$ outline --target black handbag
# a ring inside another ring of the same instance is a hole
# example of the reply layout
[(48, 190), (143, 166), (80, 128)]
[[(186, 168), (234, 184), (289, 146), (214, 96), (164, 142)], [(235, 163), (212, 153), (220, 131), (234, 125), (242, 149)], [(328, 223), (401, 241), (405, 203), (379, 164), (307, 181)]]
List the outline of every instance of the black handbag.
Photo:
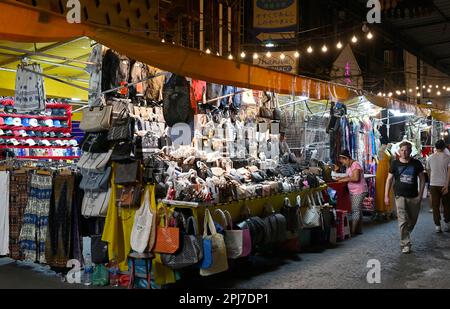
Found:
[(112, 152), (111, 159), (112, 161), (119, 162), (127, 162), (135, 160), (135, 150), (133, 141), (120, 141), (115, 144)]
[(81, 143), (81, 148), (84, 152), (95, 153), (106, 153), (111, 148), (111, 144), (109, 140), (108, 142), (107, 135), (107, 131), (103, 131), (101, 132), (94, 132), (86, 133), (82, 142)]
[(135, 126), (135, 120), (133, 117), (129, 117), (126, 121), (126, 122), (119, 124), (115, 123), (109, 130), (108, 132), (107, 139), (111, 141), (130, 140), (132, 140), (134, 136)]
[(97, 219), (97, 221), (95, 225), (95, 234), (90, 236), (91, 240), (91, 254), (92, 262), (95, 264), (102, 264), (107, 263), (109, 262), (108, 253), (108, 243), (104, 241), (102, 241), (102, 235), (101, 230), (99, 226), (99, 219)]
[(134, 162), (126, 163), (117, 163), (116, 168), (114, 182), (115, 184), (122, 185), (134, 184), (140, 182), (141, 176), (141, 169), (140, 162), (138, 161), (132, 161)]
[(82, 179), (79, 185), (80, 189), (93, 192), (104, 192), (108, 190), (109, 185), (109, 181), (111, 173), (111, 167), (107, 167), (104, 172), (98, 172), (90, 170), (81, 169)]

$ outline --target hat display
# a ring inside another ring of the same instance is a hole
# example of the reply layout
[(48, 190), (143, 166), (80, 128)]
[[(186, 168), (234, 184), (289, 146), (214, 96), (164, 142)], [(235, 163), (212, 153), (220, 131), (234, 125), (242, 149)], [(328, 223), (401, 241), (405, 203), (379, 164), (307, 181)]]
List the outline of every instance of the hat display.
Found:
[(59, 120), (57, 120), (53, 121), (54, 128), (55, 127), (60, 128), (61, 126), (62, 128), (61, 123)]
[(46, 125), (46, 124), (45, 120), (38, 120), (39, 127), (40, 126), (45, 127)]
[(31, 146), (35, 146), (36, 144), (36, 142), (32, 139), (28, 139), (25, 141), (27, 145)]
[(0, 138), (0, 145), (2, 145), (6, 144), (6, 140), (2, 138)]
[(16, 117), (16, 118), (13, 119), (13, 125), (16, 126), (22, 126), (22, 122), (21, 118)]
[(45, 120), (45, 125), (49, 127), (53, 127), (54, 126), (53, 121), (52, 119), (49, 119)]
[(51, 143), (47, 140), (41, 140), (40, 143), (44, 146), (51, 146)]
[(5, 133), (6, 136), (13, 136), (14, 135), (12, 131), (13, 130), (6, 130)]
[(20, 130), (19, 133), (19, 135), (23, 137), (27, 137), (28, 135), (25, 130)]
[(25, 118), (23, 118), (22, 121), (22, 126), (27, 127), (29, 127), (30, 126), (29, 119)]
[(28, 136), (32, 137), (36, 136), (36, 133), (33, 131), (27, 131), (25, 132), (29, 135)]
[(20, 131), (13, 131), (13, 136), (18, 137), (20, 137), (22, 135), (18, 132)]
[(20, 144), (17, 140), (13, 138), (14, 139), (10, 139), (9, 141), (9, 144), (15, 145), (16, 146)]
[(5, 125), (13, 125), (13, 118), (11, 117), (7, 117), (5, 120)]

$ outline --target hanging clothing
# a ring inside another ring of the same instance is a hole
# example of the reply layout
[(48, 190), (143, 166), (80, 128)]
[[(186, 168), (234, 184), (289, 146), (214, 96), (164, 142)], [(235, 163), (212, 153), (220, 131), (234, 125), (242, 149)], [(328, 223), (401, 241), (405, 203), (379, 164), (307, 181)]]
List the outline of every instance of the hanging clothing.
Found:
[(393, 192), (390, 192), (390, 201), (389, 205), (385, 205), (384, 199), (385, 195), (385, 186), (389, 171), (390, 167), (391, 158), (390, 154), (386, 151), (384, 147), (382, 147), (379, 153), (379, 161), (376, 172), (375, 185), (375, 208), (377, 212), (382, 213), (389, 213), (392, 211), (392, 207), (394, 199), (393, 196)]
[(20, 235), (20, 247), (24, 254), (24, 259), (34, 262), (46, 263), (45, 254), (45, 245), (47, 236), (48, 224), (48, 217), (50, 206), (50, 202), (52, 191), (52, 176), (33, 174), (31, 177), (30, 192), (28, 202), (24, 216), (24, 223)]
[(42, 73), (41, 65), (35, 63), (28, 65), (19, 65), (17, 69), (15, 87), (15, 100), (14, 106), (18, 113), (26, 113), (45, 110), (46, 99), (44, 83), (44, 78), (40, 75), (34, 73), (32, 72)]
[(4, 256), (9, 254), (9, 171), (0, 171), (0, 191), (1, 189), (0, 196), (0, 256)]
[(46, 244), (46, 260), (49, 265), (53, 267), (65, 267), (69, 258), (71, 244), (72, 200), (72, 195), (74, 187), (74, 179), (72, 175), (57, 175), (54, 179), (52, 199), (49, 212), (48, 229)]
[(91, 106), (97, 106), (102, 105), (104, 100), (102, 94), (102, 52), (103, 46), (100, 44), (96, 44), (92, 51), (88, 61), (96, 64), (88, 64), (85, 70), (90, 74), (89, 82), (89, 86), (88, 105)]
[(18, 260), (22, 259), (19, 242), (20, 233), (23, 223), (23, 219), (28, 200), (29, 188), (29, 177), (26, 171), (16, 170), (18, 171), (12, 171), (10, 175), (10, 180), (9, 191), (10, 189), (9, 202), (10, 206), (9, 213), (10, 216), (9, 221), (9, 245), (10, 257), (13, 259)]
[(81, 174), (77, 173), (74, 176), (74, 187), (72, 197), (73, 202), (72, 205), (71, 228), (72, 226), (71, 235), (71, 248), (70, 257), (78, 260), (83, 262), (82, 255), (82, 249), (81, 226), (81, 217), (82, 219), (81, 210), (82, 202), (84, 194), (84, 190), (80, 190), (79, 185), (82, 178)]

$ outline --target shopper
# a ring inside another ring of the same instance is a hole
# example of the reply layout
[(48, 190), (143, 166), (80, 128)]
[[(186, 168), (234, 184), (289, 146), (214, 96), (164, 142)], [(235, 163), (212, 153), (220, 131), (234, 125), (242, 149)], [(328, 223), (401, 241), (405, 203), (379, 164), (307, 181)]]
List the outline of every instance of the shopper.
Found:
[(440, 206), (442, 201), (444, 213), (444, 232), (450, 232), (450, 194), (448, 194), (450, 167), (450, 157), (444, 153), (446, 147), (444, 140), (440, 140), (435, 143), (436, 152), (428, 158), (426, 165), (427, 171), (430, 178), (430, 183), (431, 203), (433, 211), (433, 217), (435, 225), (435, 231), (438, 233), (442, 232), (441, 227), (441, 221)]
[(351, 234), (353, 235), (362, 233), (362, 221), (363, 217), (362, 210), (362, 206), (364, 199), (368, 194), (368, 189), (366, 181), (364, 177), (364, 171), (361, 165), (356, 161), (352, 159), (349, 151), (345, 149), (338, 157), (339, 161), (342, 165), (346, 167), (346, 172), (347, 176), (338, 178), (338, 182), (347, 182), (350, 193), (351, 200), (352, 214), (352, 219)]
[[(394, 179), (395, 180), (394, 187), (395, 200), (397, 208), (397, 214), (400, 231), (400, 242), (403, 253), (410, 253), (411, 249), (411, 244), (410, 235), (417, 221), (420, 210), (425, 182), (424, 169), (421, 162), (411, 157), (412, 147), (411, 143), (407, 142), (400, 143), (399, 159), (392, 162), (386, 183), (385, 190), (385, 203), (389, 205), (389, 192)], [(420, 188), (418, 193), (418, 176), (420, 179)]]

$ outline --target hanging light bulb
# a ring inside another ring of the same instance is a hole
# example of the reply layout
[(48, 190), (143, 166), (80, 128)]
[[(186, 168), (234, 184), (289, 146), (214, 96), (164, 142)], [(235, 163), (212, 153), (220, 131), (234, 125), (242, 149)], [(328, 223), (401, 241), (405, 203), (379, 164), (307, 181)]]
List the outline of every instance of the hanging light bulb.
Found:
[(253, 54), (253, 59), (256, 59), (254, 60), (258, 59), (258, 54), (256, 53)]
[(208, 47), (206, 50), (206, 54), (210, 54), (211, 52), (211, 51)]
[(432, 88), (432, 85), (429, 85), (429, 88)]
[(391, 92), (389, 92), (388, 95), (388, 97), (392, 97), (393, 93)]
[(233, 57), (231, 53), (230, 53), (228, 57), (229, 60), (233, 60)]
[(397, 95), (401, 95), (401, 91), (397, 90), (396, 93)]
[(220, 56), (219, 52), (217, 52), (216, 55), (219, 56)]
[(240, 55), (241, 58), (245, 58), (246, 56), (245, 52), (243, 50)]
[(437, 91), (437, 95), (440, 96), (441, 94), (441, 92), (439, 91)]
[(373, 35), (370, 31), (367, 35), (367, 39), (371, 40), (373, 37)]
[(165, 39), (163, 37), (161, 41), (163, 43), (165, 43)]
[(323, 45), (321, 51), (322, 49), (322, 52), (326, 53), (328, 50), (328, 48), (325, 44)]
[(285, 54), (283, 53), (280, 54), (280, 59), (283, 60), (285, 59)]
[(431, 89), (430, 88), (426, 90), (428, 91), (426, 92), (431, 93)]
[(423, 89), (427, 88), (425, 87), (427, 86), (423, 85)]
[(354, 35), (351, 40), (353, 44), (354, 43), (357, 43), (358, 42), (358, 38)]
[(300, 57), (300, 53), (297, 51), (295, 51), (294, 56), (295, 58), (299, 58)]
[(309, 53), (312, 53), (313, 51), (312, 45), (311, 47), (310, 45), (307, 49), (308, 54)]
[(416, 86), (416, 90), (419, 90), (419, 88), (420, 87)]
[(341, 42), (342, 41), (339, 41), (336, 46), (339, 50), (340, 49), (344, 46), (343, 45)]
[(272, 56), (270, 51), (269, 50), (266, 54), (267, 59), (268, 58), (272, 58), (270, 57)]
[(409, 89), (410, 94), (413, 90), (411, 89)]
[(382, 96), (382, 93), (380, 92), (376, 95), (381, 96)]
[(436, 87), (437, 90), (439, 87), (439, 85), (434, 86)]
[(381, 96), (386, 97), (386, 93), (382, 93), (384, 94)]
[(420, 92), (417, 92), (416, 96), (419, 97), (421, 96)]
[(402, 93), (405, 94), (406, 92), (406, 90), (402, 90)]
[(450, 87), (447, 87), (446, 89), (449, 93), (450, 91)]

